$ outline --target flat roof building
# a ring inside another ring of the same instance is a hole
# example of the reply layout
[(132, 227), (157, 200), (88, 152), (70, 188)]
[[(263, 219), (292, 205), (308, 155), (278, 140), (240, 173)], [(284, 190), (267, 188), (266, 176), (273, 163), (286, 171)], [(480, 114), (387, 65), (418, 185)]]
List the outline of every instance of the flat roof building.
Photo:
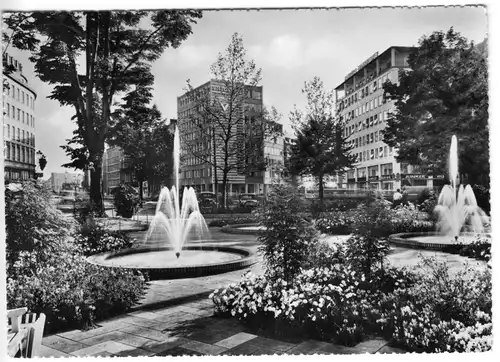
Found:
[(424, 170), (417, 166), (395, 162), (396, 151), (383, 142), (383, 133), (389, 113), (393, 110), (394, 102), (385, 100), (383, 92), (383, 83), (388, 82), (397, 83), (399, 79), (399, 70), (408, 67), (407, 59), (412, 47), (392, 46), (381, 53), (375, 53), (345, 76), (345, 81), (335, 88), (337, 108), (340, 112), (340, 116), (345, 122), (344, 135), (353, 147), (352, 151), (357, 157), (357, 164), (352, 169), (348, 170), (342, 182), (348, 189), (359, 190), (382, 190), (391, 191), (406, 186), (429, 187), (433, 185), (433, 177), (425, 174)]

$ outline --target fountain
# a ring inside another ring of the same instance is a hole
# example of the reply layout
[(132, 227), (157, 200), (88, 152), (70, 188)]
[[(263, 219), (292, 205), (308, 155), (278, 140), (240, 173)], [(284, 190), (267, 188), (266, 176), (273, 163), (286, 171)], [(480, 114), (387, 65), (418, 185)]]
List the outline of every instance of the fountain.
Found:
[(450, 184), (443, 187), (438, 198), (438, 202), (434, 210), (438, 217), (437, 229), (437, 233), (407, 233), (391, 235), (390, 240), (395, 244), (409, 246), (444, 250), (454, 245), (469, 243), (475, 240), (478, 234), (489, 238), (489, 235), (485, 233), (484, 225), (490, 220), (484, 211), (478, 207), (474, 193), (470, 185), (465, 186), (460, 184), (458, 164), (458, 145), (456, 136), (452, 135), (449, 158), (449, 174)]
[(179, 176), (180, 143), (179, 132), (176, 127), (174, 135), (174, 145), (173, 149), (175, 184), (170, 190), (166, 187), (162, 188), (157, 202), (155, 214), (143, 239), (130, 248), (91, 256), (87, 260), (92, 263), (104, 266), (124, 268), (147, 271), (151, 279), (167, 279), (183, 277), (192, 277), (220, 273), (243, 268), (256, 263), (257, 259), (248, 249), (217, 244), (210, 240), (210, 234), (204, 218), (199, 209), (195, 189), (185, 187), (180, 203), (179, 190)]

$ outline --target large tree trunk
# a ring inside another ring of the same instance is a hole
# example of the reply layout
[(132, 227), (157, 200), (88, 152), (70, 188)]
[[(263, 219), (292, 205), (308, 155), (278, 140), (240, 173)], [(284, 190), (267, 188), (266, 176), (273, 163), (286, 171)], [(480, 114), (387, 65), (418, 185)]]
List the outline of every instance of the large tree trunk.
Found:
[(222, 187), (223, 205), (224, 209), (227, 209), (227, 188), (228, 172), (224, 171), (223, 176), (222, 183)]
[(318, 176), (319, 180), (319, 203), (321, 207), (323, 205), (324, 195), (324, 182), (323, 178), (324, 176), (325, 175), (321, 174)]
[(96, 163), (93, 168), (90, 172), (90, 197), (92, 209), (96, 212), (101, 216), (105, 215), (104, 214), (104, 208), (101, 184), (102, 178), (101, 179), (102, 173), (102, 166), (100, 163)]

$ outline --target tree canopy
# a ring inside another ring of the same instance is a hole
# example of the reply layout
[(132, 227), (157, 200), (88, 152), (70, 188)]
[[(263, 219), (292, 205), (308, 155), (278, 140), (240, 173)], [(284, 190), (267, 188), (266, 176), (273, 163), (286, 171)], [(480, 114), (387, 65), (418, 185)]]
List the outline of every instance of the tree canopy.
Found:
[(193, 10), (163, 10), (159, 11), (107, 11), (4, 13), (4, 21), (10, 30), (9, 34), (4, 34), (4, 42), (17, 48), (32, 51), (31, 60), (34, 64), (36, 73), (41, 80), (53, 86), (52, 92), (48, 98), (56, 100), (63, 106), (73, 107), (75, 111), (74, 119), (78, 127), (73, 137), (64, 148), (71, 161), (63, 166), (91, 170), (91, 198), (96, 208), (103, 210), (101, 187), (101, 173), (104, 145), (110, 127), (115, 97), (124, 96), (135, 91), (136, 87), (147, 87), (153, 84), (154, 78), (151, 72), (151, 63), (159, 58), (166, 48), (177, 48), (191, 33), (192, 24), (201, 16), (201, 12)]
[(314, 77), (312, 81), (306, 82), (302, 93), (306, 95), (307, 101), (305, 112), (295, 107), (290, 114), (290, 119), (293, 125), (296, 137), (292, 146), (291, 165), (292, 173), (303, 175), (311, 175), (317, 178), (319, 185), (319, 198), (323, 200), (323, 185), (325, 176), (343, 172), (355, 162), (355, 156), (350, 154), (351, 148), (348, 144), (343, 134), (343, 123), (336, 113), (333, 92), (325, 89), (323, 83), (319, 77)]
[(489, 185), (489, 167), (488, 82), (487, 55), (484, 44), (476, 46), (451, 28), (447, 33), (438, 31), (421, 38), (418, 46), (411, 51), (408, 58), (408, 69), (399, 70), (399, 84), (385, 83), (385, 97), (395, 101), (395, 107), (389, 116), (384, 134), (384, 142), (398, 150), (397, 161), (423, 166), (430, 173), (436, 175), (442, 174), (447, 175), (447, 164), (452, 134), (458, 137), (460, 173), (466, 175), (469, 183)]

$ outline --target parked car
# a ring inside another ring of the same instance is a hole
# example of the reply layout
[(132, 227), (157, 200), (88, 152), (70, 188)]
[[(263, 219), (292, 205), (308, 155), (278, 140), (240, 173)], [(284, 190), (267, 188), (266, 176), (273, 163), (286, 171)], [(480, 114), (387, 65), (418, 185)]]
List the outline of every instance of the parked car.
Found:
[(202, 207), (218, 207), (217, 197), (216, 197), (215, 193), (206, 191), (202, 192), (200, 192), (197, 196), (199, 206)]
[(256, 194), (250, 193), (246, 193), (248, 194), (240, 194), (239, 196), (239, 200), (238, 207), (254, 208), (258, 206), (259, 206), (259, 199)]

